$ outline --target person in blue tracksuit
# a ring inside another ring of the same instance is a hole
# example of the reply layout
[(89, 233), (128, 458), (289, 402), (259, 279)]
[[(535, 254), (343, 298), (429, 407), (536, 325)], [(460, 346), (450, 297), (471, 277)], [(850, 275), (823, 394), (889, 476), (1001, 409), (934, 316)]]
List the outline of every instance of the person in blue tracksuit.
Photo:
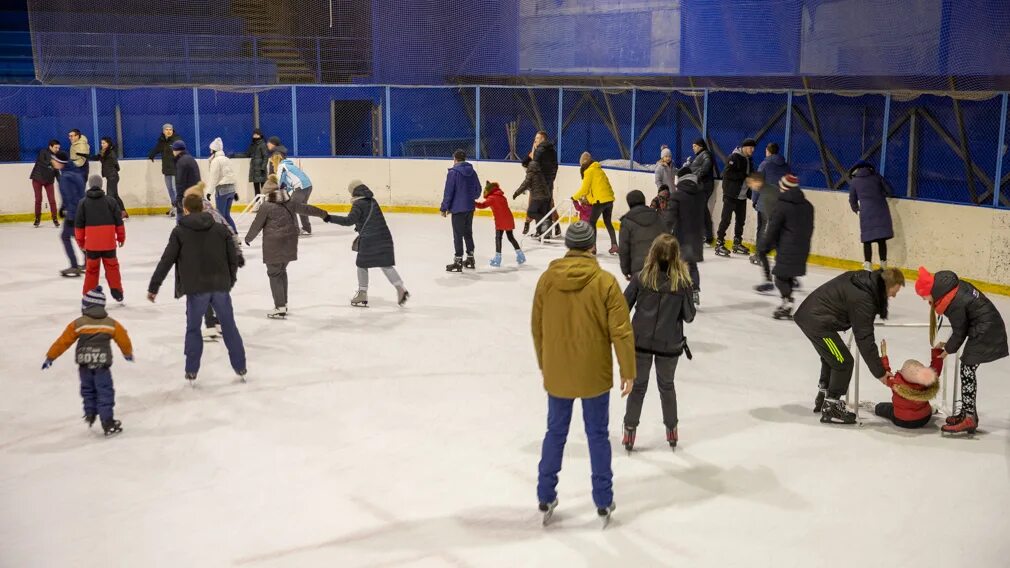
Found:
[[(440, 212), (444, 218), (451, 213), (454, 242), (454, 261), (445, 268), (449, 272), (462, 272), (463, 268), (475, 269), (473, 230), (472, 229), (475, 207), (474, 202), (482, 193), (481, 183), (472, 165), (468, 162), (466, 152), (462, 149), (454, 151), (454, 165), (448, 170)], [(466, 261), (463, 260), (464, 244), (465, 243)]]
[(82, 170), (71, 161), (65, 152), (60, 151), (52, 154), (52, 162), (53, 168), (60, 172), (59, 189), (62, 201), (61, 211), (63, 215), (69, 222), (64, 222), (60, 236), (70, 263), (70, 267), (61, 271), (61, 275), (65, 277), (80, 277), (84, 272), (73, 246), (75, 238), (75, 226), (73, 221), (76, 217), (77, 207), (85, 195), (85, 182)]

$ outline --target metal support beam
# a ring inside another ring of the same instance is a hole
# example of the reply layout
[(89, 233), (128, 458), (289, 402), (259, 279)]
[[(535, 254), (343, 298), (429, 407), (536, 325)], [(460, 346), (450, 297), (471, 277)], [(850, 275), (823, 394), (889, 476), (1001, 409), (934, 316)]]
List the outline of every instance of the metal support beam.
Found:
[[(200, 142), (201, 135), (200, 134), (200, 118), (199, 103), (198, 88), (192, 88), (194, 116), (194, 142), (195, 148), (193, 148), (193, 155), (198, 158), (201, 157), (201, 149), (202, 145)], [(187, 188), (183, 188), (184, 191)]]
[[(569, 125), (576, 115), (580, 108), (590, 96), (590, 92), (586, 90), (564, 119), (560, 128), (559, 133), (568, 128)], [(559, 120), (561, 110), (559, 104)]]
[(533, 117), (537, 131), (546, 130), (544, 125), (542, 116), (536, 99), (532, 88), (527, 88), (527, 92), (529, 97)]
[(617, 143), (622, 158), (629, 159), (629, 155), (628, 150), (625, 146), (624, 142), (621, 138), (618, 124), (609, 95), (606, 91), (602, 91), (603, 96), (609, 122), (609, 127)]
[(762, 128), (755, 133), (753, 137), (756, 141), (760, 142), (763, 137), (768, 133), (787, 111), (787, 107), (782, 107), (772, 118), (768, 120)]
[(291, 86), (292, 124), (293, 141), (292, 143), (293, 153), (294, 157), (299, 155), (299, 145), (298, 141), (299, 137), (297, 114), (297, 92), (295, 86)]
[(784, 146), (784, 155), (786, 160), (788, 161), (790, 157), (791, 125), (792, 127), (792, 114), (791, 110), (793, 107), (793, 92), (789, 91), (787, 94), (787, 108), (785, 129)]
[[(957, 98), (951, 98), (952, 102), (959, 139), (959, 143), (963, 156), (963, 162), (969, 195), (974, 203), (979, 203), (976, 181), (972, 166), (973, 164), (960, 102)], [(955, 80), (951, 77), (950, 82), (952, 90), (957, 88)]]
[(1000, 126), (998, 142), (996, 167), (994, 180), (1000, 180), (998, 187), (994, 187), (994, 193), (992, 203), (994, 207), (998, 207), (1000, 198), (1002, 195), (1002, 175), (1006, 128), (1007, 124), (1008, 98), (1008, 93), (1004, 92), (1001, 97), (1001, 105)]
[(481, 90), (480, 86), (475, 86), (475, 108), (474, 112), (475, 142), (474, 152), (476, 161), (481, 159), (481, 146), (480, 123), (480, 98)]
[[(818, 143), (813, 124), (806, 116), (805, 117), (797, 106), (792, 109), (801, 126), (825, 154), (829, 162), (839, 174), (843, 174), (848, 170), (839, 161), (831, 149), (822, 144)], [(837, 184), (828, 187), (840, 187), (841, 184)], [(843, 177), (841, 181), (843, 183), (847, 180)]]
[(385, 154), (387, 158), (392, 157), (391, 151), (392, 147), (391, 130), (391, 122), (390, 118), (391, 114), (391, 98), (390, 87), (386, 85), (384, 94), (385, 100), (385, 138), (384, 142), (385, 146)]
[(913, 198), (917, 196), (918, 177), (919, 141), (919, 124), (918, 120), (919, 116), (919, 112), (914, 112), (910, 117), (908, 154), (908, 158), (907, 162), (908, 166), (907, 175), (908, 182), (906, 197)]
[[(910, 120), (915, 111), (914, 109), (910, 109), (897, 121), (892, 124), (888, 130), (887, 138), (893, 137), (904, 124)], [(856, 162), (867, 160), (882, 147), (884, 141), (878, 141), (865, 150)], [(848, 182), (848, 178), (843, 178), (836, 182), (834, 189), (838, 189), (843, 185)]]
[[(963, 153), (961, 147), (950, 132), (943, 126), (929, 110), (923, 107), (917, 110), (918, 114), (941, 138), (952, 150), (956, 155), (970, 167), (976, 180), (980, 182), (986, 189), (991, 191), (993, 187), (993, 181), (989, 178), (987, 173), (976, 164), (970, 160), (969, 156)], [(979, 199), (979, 195), (970, 195), (974, 202), (978, 203)], [(988, 191), (981, 196), (982, 201), (988, 198), (989, 194)]]
[(93, 136), (92, 140), (97, 149), (99, 146), (100, 136), (98, 124), (97, 98), (96, 93), (96, 87), (91, 87), (90, 91), (92, 116)]
[(253, 122), (254, 128), (260, 128), (260, 107), (259, 92), (254, 93), (253, 104)]
[(114, 110), (115, 128), (116, 137), (115, 139), (117, 147), (118, 158), (122, 159), (124, 157), (123, 152), (123, 142), (122, 119), (121, 109), (119, 104), (117, 103)]
[(557, 124), (557, 128), (555, 144), (559, 163), (561, 162), (561, 149), (563, 126), (563, 109), (564, 91), (563, 87), (558, 87), (558, 101)]
[(672, 100), (672, 94), (669, 94), (663, 101), (643, 128), (634, 141), (634, 146), (636, 147), (641, 144), (641, 143), (662, 116), (665, 111), (669, 106)]
[[(678, 101), (677, 105), (699, 131), (703, 131), (703, 123), (696, 118), (691, 111), (682, 101)], [(718, 158), (724, 162), (727, 160), (727, 155), (714, 140), (710, 140), (706, 139), (708, 143), (709, 149), (713, 156)]]
[(887, 153), (888, 140), (890, 136), (890, 120), (891, 102), (892, 98), (890, 93), (888, 93), (885, 98), (885, 105), (883, 123), (883, 132), (884, 134), (881, 141), (881, 152), (878, 170), (879, 174), (883, 177), (886, 175)]
[(636, 114), (637, 94), (636, 89), (632, 88), (631, 115), (630, 149), (628, 160), (629, 160), (628, 166), (631, 170), (634, 159), (635, 143), (635, 129), (636, 125), (635, 122)]
[[(810, 120), (812, 124), (814, 141), (818, 148), (821, 160), (826, 183), (826, 187), (833, 187), (833, 183), (829, 164), (824, 145), (818, 117), (816, 113), (816, 107), (813, 101), (811, 92), (807, 90), (806, 95), (808, 108), (810, 115)], [(809, 89), (807, 79), (804, 77), (804, 87)], [(845, 168), (838, 168), (841, 173)]]
[(708, 102), (709, 96), (709, 90), (705, 88), (703, 98), (703, 113), (701, 126), (702, 138), (708, 141), (708, 112), (709, 106)]

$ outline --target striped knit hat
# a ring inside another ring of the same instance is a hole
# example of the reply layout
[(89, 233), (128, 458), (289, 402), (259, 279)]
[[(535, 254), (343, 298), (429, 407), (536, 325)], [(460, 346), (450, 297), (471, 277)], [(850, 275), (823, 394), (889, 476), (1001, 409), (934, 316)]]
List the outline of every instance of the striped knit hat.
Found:
[(104, 307), (106, 304), (106, 297), (101, 286), (98, 286), (85, 294), (82, 299), (82, 310), (86, 310), (92, 307)]
[(779, 187), (784, 190), (791, 190), (799, 187), (800, 183), (797, 177), (791, 174), (789, 174), (782, 177), (779, 182)]

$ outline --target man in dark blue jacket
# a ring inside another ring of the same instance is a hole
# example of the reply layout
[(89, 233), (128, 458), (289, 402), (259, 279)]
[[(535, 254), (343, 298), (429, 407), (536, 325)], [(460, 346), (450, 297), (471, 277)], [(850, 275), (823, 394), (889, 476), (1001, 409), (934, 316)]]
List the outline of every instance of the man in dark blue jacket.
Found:
[(70, 261), (70, 267), (61, 271), (61, 275), (65, 277), (80, 277), (84, 272), (74, 250), (75, 230), (74, 221), (78, 206), (85, 194), (84, 186), (85, 186), (82, 170), (71, 161), (66, 152), (58, 151), (52, 155), (51, 163), (53, 168), (60, 172), (59, 186), (62, 202), (61, 211), (66, 219), (62, 227), (61, 236), (67, 257)]
[[(475, 207), (474, 203), (481, 193), (481, 183), (472, 165), (466, 161), (467, 156), (465, 150), (455, 150), (453, 167), (448, 170), (442, 203), (440, 209), (443, 218), (451, 213), (455, 253), (453, 263), (446, 266), (448, 272), (462, 272), (463, 268), (475, 269), (473, 230), (472, 229)], [(466, 261), (463, 260), (464, 240), (466, 247)]]
[(183, 211), (182, 202), (186, 190), (194, 186), (201, 181), (201, 177), (199, 167), (195, 159), (187, 151), (186, 143), (182, 140), (175, 140), (171, 146), (175, 161), (175, 171), (176, 203), (172, 205), (176, 208), (177, 216), (177, 221), (181, 221), (184, 214)]

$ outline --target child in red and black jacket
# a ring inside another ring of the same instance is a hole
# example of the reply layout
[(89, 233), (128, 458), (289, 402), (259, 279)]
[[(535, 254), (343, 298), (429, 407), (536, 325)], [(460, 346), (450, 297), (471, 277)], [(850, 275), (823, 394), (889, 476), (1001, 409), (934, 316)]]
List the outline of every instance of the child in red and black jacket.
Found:
[(475, 201), (475, 207), (479, 209), (491, 208), (494, 217), (496, 230), (496, 255), (490, 262), (491, 267), (501, 267), (501, 260), (502, 236), (506, 235), (516, 252), (517, 262), (520, 266), (526, 262), (526, 258), (514, 235), (515, 224), (514, 217), (505, 196), (498, 183), (487, 181), (483, 193), (484, 201)]
[(933, 409), (929, 403), (937, 394), (939, 387), (937, 379), (943, 367), (942, 349), (937, 348), (931, 349), (931, 363), (928, 367), (915, 360), (907, 360), (898, 373), (891, 376), (891, 370), (886, 350), (886, 342), (881, 342), (881, 362), (887, 372), (881, 381), (892, 390), (892, 403), (878, 403), (875, 408), (875, 415), (888, 419), (901, 428), (916, 429), (926, 425), (933, 414)]
[(85, 251), (86, 261), (86, 273), (84, 283), (85, 294), (98, 285), (100, 268), (104, 264), (107, 279), (112, 297), (118, 302), (122, 302), (124, 298), (119, 264), (116, 253), (117, 246), (122, 247), (126, 238), (121, 209), (117, 202), (102, 191), (102, 178), (96, 174), (89, 177), (88, 189), (85, 197), (77, 208), (75, 223), (75, 237), (80, 248)]

